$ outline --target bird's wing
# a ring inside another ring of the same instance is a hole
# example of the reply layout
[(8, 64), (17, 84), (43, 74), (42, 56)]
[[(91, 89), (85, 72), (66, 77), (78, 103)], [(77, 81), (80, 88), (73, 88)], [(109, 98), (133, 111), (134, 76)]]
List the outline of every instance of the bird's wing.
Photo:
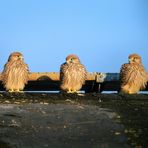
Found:
[(133, 81), (137, 78), (138, 74), (139, 70), (138, 72), (138, 67), (135, 65), (130, 64), (126, 63), (128, 64), (123, 64), (120, 71), (120, 80), (121, 84), (125, 84), (135, 82)]
[(66, 63), (63, 63), (60, 67), (60, 81), (64, 80), (63, 79), (65, 66), (66, 66)]
[(27, 71), (29, 72), (29, 66), (26, 64), (23, 65), (25, 66)]

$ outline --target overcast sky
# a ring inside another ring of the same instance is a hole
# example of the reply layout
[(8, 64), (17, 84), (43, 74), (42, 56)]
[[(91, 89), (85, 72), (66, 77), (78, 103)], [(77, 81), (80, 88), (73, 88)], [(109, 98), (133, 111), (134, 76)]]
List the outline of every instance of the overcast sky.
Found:
[(119, 72), (121, 65), (126, 62), (129, 54), (133, 53), (137, 53), (141, 55), (143, 60), (143, 64), (148, 71), (148, 0), (0, 0), (0, 71), (3, 71), (3, 66), (7, 60), (10, 53), (14, 51), (19, 51), (23, 53), (26, 62), (29, 66), (32, 72), (58, 72), (60, 65), (64, 62), (67, 55), (72, 53), (78, 55), (84, 65), (89, 72)]

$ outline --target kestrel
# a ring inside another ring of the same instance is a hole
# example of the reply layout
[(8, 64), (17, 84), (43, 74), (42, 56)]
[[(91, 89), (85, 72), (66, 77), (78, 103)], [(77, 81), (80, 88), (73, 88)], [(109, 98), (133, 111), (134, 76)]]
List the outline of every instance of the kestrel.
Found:
[(2, 73), (2, 80), (3, 84), (7, 91), (12, 92), (19, 92), (24, 89), (25, 85), (26, 83), (27, 85), (29, 70), (27, 64), (24, 63), (23, 59), (23, 55), (19, 52), (13, 52), (9, 57), (7, 62), (4, 67), (4, 69)]
[(121, 92), (129, 94), (134, 94), (139, 92), (137, 91), (144, 89), (146, 87), (148, 79), (148, 75), (146, 71), (145, 70), (144, 66), (142, 65), (142, 61), (140, 56), (137, 54), (131, 54), (130, 56), (129, 54), (128, 60), (129, 58), (129, 63), (123, 64), (120, 71), (120, 86)]
[(84, 84), (86, 79), (86, 75), (87, 73), (85, 68), (84, 65), (81, 64), (80, 59), (75, 55), (71, 54), (66, 57), (66, 62), (61, 65), (60, 70), (60, 80), (61, 84), (60, 86), (61, 90), (66, 91), (68, 93), (74, 93), (81, 89), (83, 84)]

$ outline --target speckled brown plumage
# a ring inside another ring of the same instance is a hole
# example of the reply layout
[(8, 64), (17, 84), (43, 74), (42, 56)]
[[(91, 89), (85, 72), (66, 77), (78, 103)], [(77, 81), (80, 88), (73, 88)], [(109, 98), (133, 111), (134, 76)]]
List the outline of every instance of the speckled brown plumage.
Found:
[(142, 66), (142, 61), (140, 56), (137, 54), (132, 54), (128, 56), (129, 60), (129, 63), (123, 64), (120, 71), (120, 83), (121, 89), (120, 91), (124, 93), (131, 94), (138, 93), (138, 91), (144, 89), (146, 86), (148, 79), (148, 75), (145, 70), (143, 64)]
[(26, 83), (27, 85), (29, 70), (27, 64), (24, 63), (23, 59), (23, 55), (19, 52), (14, 52), (11, 54), (10, 55), (8, 59), (8, 62), (5, 64), (4, 69), (2, 73), (2, 80), (3, 84), (7, 91), (14, 92), (18, 92), (24, 89), (25, 85)]
[(69, 92), (67, 93), (72, 93), (76, 92), (81, 89), (83, 84), (85, 83), (86, 77), (86, 70), (84, 66), (84, 65), (81, 64), (79, 58), (75, 55), (72, 54), (66, 57), (66, 62), (61, 65), (60, 70), (60, 79), (61, 83), (60, 88), (64, 91)]

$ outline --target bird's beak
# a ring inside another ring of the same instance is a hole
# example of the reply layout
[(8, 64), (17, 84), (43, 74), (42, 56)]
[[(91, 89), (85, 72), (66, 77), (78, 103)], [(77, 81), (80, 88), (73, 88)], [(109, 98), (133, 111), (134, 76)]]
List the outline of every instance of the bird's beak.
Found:
[(132, 59), (128, 59), (129, 63), (132, 62)]
[(25, 58), (23, 56), (19, 56), (19, 59), (22, 60)]
[(68, 60), (66, 60), (66, 63), (70, 63), (70, 61)]
[(69, 63), (72, 63), (73, 61), (73, 59), (70, 59), (65, 62)]

